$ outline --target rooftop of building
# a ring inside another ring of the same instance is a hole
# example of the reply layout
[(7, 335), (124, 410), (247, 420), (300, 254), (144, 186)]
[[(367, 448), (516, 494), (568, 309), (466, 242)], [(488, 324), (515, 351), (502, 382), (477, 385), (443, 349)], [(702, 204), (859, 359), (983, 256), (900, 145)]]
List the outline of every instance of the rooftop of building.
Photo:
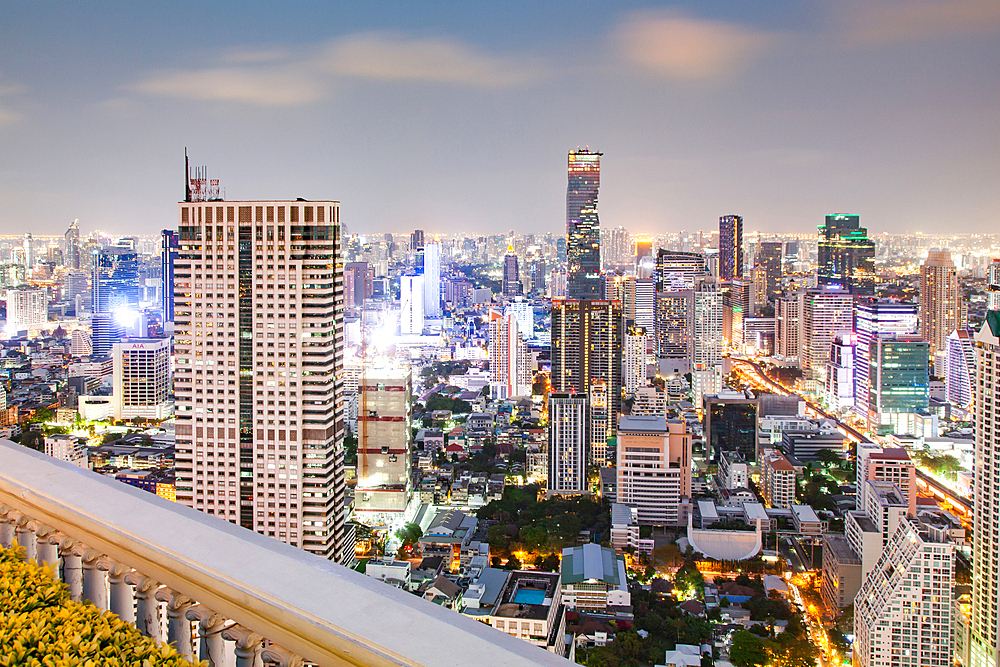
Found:
[(510, 574), (498, 603), (493, 612), (493, 616), (541, 620), (546, 619), (560, 584), (560, 574), (537, 571), (515, 571)]
[(634, 523), (633, 512), (632, 508), (627, 505), (620, 503), (611, 503), (611, 525), (613, 526), (630, 525)]
[(812, 507), (808, 505), (792, 504), (790, 508), (794, 516), (801, 522), (819, 523), (820, 519), (815, 512)]
[(872, 490), (877, 496), (881, 504), (885, 506), (900, 506), (904, 507), (908, 506), (907, 501), (900, 488), (893, 482), (874, 480), (866, 482)]
[(869, 533), (881, 533), (879, 528), (867, 515), (864, 511), (857, 510), (853, 510), (848, 512), (849, 517), (857, 523), (862, 532)]
[(849, 542), (845, 536), (839, 535), (825, 535), (824, 546), (831, 555), (835, 557), (838, 562), (842, 564), (860, 564), (860, 560), (851, 547)]
[(613, 549), (603, 547), (598, 544), (591, 543), (580, 546), (564, 549), (562, 553), (561, 570), (562, 584), (568, 584), (577, 583), (583, 581), (596, 580), (617, 588), (625, 585), (624, 558), (617, 555)]
[(910, 459), (909, 455), (905, 449), (901, 448), (883, 448), (881, 452), (876, 452), (869, 454), (869, 458), (872, 459), (898, 460), (909, 461)]
[(661, 415), (620, 415), (618, 432), (645, 433), (666, 433), (668, 430), (667, 419)]

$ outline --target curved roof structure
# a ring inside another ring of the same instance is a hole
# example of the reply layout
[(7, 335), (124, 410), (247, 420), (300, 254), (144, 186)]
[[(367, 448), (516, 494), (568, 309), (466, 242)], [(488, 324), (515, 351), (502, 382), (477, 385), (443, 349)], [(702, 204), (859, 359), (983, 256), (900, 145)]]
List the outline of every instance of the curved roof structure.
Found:
[(711, 558), (718, 560), (742, 560), (752, 558), (760, 552), (762, 544), (760, 523), (758, 519), (755, 531), (739, 531), (695, 529), (692, 522), (692, 518), (689, 514), (687, 538), (690, 544), (697, 551)]

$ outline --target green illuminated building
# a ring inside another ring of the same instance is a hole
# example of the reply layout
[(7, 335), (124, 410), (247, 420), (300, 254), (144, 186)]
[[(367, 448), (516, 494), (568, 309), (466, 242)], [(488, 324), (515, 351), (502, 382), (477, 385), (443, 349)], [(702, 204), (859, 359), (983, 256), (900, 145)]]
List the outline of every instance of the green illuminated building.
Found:
[(838, 214), (826, 216), (824, 224), (819, 226), (817, 286), (838, 285), (855, 295), (870, 296), (874, 294), (874, 262), (875, 250), (874, 241), (867, 237), (867, 228), (860, 227), (859, 216)]
[(878, 334), (869, 343), (869, 427), (882, 433), (901, 432), (901, 426), (906, 423), (906, 415), (919, 412), (927, 412), (929, 405), (929, 343), (915, 335), (893, 334)]

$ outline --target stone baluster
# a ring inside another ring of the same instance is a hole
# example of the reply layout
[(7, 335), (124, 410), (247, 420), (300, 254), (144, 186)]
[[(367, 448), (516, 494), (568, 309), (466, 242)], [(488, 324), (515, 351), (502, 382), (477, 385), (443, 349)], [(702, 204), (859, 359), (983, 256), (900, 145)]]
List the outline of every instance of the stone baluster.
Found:
[(264, 663), (276, 665), (279, 667), (303, 667), (304, 663), (303, 658), (280, 646), (275, 644), (270, 644), (261, 651), (261, 658)]
[(24, 549), (24, 559), (29, 560), (36, 559), (37, 553), (37, 541), (35, 531), (35, 522), (25, 515), (21, 515), (16, 524), (16, 540), (18, 545)]
[(70, 538), (64, 538), (59, 544), (59, 551), (62, 562), (62, 580), (67, 585), (71, 599), (78, 602), (82, 601), (83, 597), (82, 572), (82, 561), (79, 542)]
[(234, 625), (222, 631), (223, 638), (235, 642), (236, 667), (256, 667), (261, 664), (260, 656), (262, 637), (239, 625)]
[(134, 624), (135, 620), (134, 595), (132, 588), (126, 581), (126, 576), (132, 572), (131, 568), (120, 563), (109, 562), (108, 577), (110, 586), (110, 611), (118, 616), (122, 620)]
[(36, 529), (37, 551), (36, 559), (38, 563), (43, 566), (48, 567), (51, 571), (53, 576), (58, 580), (60, 575), (59, 570), (59, 544), (63, 536), (50, 526), (45, 525), (41, 525)]
[(193, 655), (191, 623), (186, 616), (186, 611), (194, 604), (191, 599), (165, 587), (156, 592), (156, 599), (167, 603), (166, 609), (167, 617), (167, 643), (173, 645), (177, 652), (190, 659)]
[(13, 547), (15, 536), (15, 526), (16, 518), (11, 507), (6, 505), (0, 505), (0, 547), (9, 549)]
[(98, 567), (103, 556), (102, 552), (91, 549), (87, 549), (81, 558), (83, 581), (83, 598), (102, 610), (108, 610), (107, 584), (105, 572)]
[(159, 604), (155, 597), (157, 590), (160, 586), (158, 582), (137, 572), (133, 572), (125, 576), (126, 582), (135, 586), (135, 596), (137, 603), (137, 610), (135, 624), (136, 628), (143, 634), (160, 642), (162, 637), (159, 613)]
[(198, 658), (203, 661), (207, 660), (210, 667), (228, 667), (229, 663), (225, 651), (225, 641), (222, 635), (225, 621), (222, 617), (203, 605), (197, 604), (188, 608), (186, 612), (187, 619), (198, 622), (198, 631), (199, 645)]

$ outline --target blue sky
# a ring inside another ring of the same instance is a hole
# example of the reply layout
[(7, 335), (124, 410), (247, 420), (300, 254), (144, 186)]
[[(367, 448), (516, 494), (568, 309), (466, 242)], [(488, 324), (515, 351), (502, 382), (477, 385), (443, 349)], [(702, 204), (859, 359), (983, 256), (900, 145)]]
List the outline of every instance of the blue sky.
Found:
[(60, 233), (76, 217), (84, 230), (148, 232), (175, 225), (184, 147), (221, 182), (229, 199), (328, 197), (342, 202), (342, 218), (352, 232), (406, 231), (419, 226), (431, 232), (564, 231), (566, 151), (579, 145), (602, 151), (601, 224), (649, 233), (713, 228), (721, 214), (741, 213), (749, 230), (808, 233), (829, 212), (856, 212), (873, 232), (997, 231), (1000, 113), (1000, 4), (994, 0), (888, 0), (876, 2), (714, 2), (659, 4), (579, 2), (330, 3), (69, 3), (7, 1), (0, 24), (0, 233)]

